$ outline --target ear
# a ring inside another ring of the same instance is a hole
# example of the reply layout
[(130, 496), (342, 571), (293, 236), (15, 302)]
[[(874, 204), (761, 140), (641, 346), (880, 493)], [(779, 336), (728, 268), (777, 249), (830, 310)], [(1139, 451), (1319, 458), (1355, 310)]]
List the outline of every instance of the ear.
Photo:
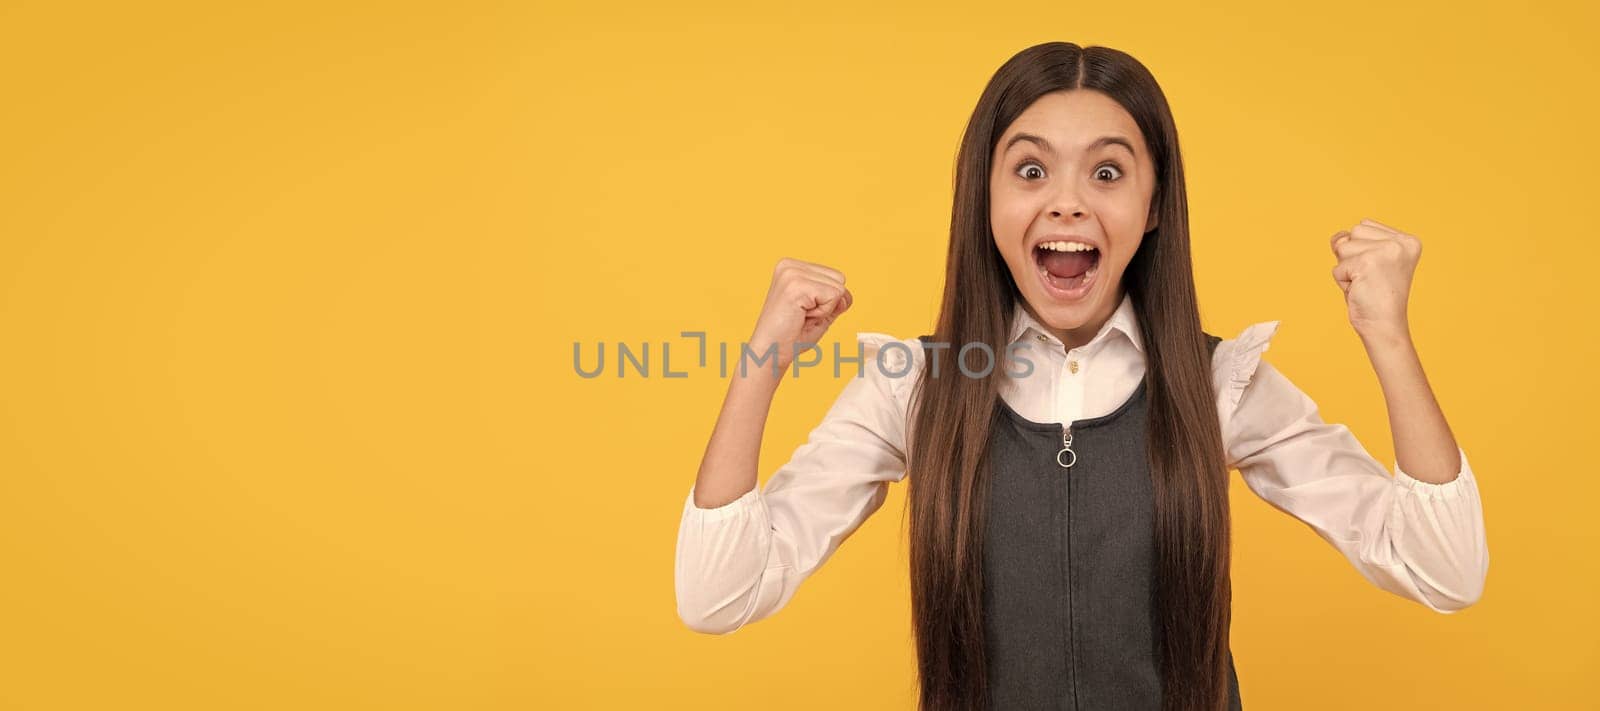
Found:
[(1155, 230), (1159, 225), (1159, 199), (1153, 199), (1150, 208), (1147, 218), (1147, 225), (1145, 229), (1146, 235)]

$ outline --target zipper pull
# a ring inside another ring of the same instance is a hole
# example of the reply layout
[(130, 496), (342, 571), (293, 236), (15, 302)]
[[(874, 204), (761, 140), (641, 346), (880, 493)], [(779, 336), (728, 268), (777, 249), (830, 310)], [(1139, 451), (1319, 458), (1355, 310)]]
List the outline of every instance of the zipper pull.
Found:
[[(1072, 434), (1070, 424), (1063, 425), (1063, 448), (1057, 453), (1056, 457), (1058, 464), (1064, 468), (1071, 468), (1076, 460), (1076, 453), (1071, 449), (1072, 441)], [(1063, 455), (1068, 455), (1067, 459), (1063, 460)]]

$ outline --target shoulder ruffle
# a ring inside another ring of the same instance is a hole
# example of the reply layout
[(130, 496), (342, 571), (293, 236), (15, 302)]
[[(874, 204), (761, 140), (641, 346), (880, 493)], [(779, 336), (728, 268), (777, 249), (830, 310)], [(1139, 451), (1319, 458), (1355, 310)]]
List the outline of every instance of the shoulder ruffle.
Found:
[(1223, 340), (1217, 347), (1214, 366), (1217, 383), (1220, 387), (1219, 400), (1223, 408), (1224, 422), (1237, 406), (1260, 363), (1263, 354), (1269, 349), (1271, 340), (1279, 327), (1280, 321), (1267, 321), (1253, 324), (1245, 328), (1235, 338)]
[[(905, 343), (905, 341), (889, 334), (874, 332), (857, 332), (856, 337), (857, 341), (863, 345), (862, 352), (865, 357), (875, 357), (884, 344), (895, 342)], [(899, 371), (905, 367), (905, 359), (910, 353), (909, 349), (893, 348), (884, 353), (884, 365), (888, 370)]]
[(856, 339), (861, 344), (860, 353), (864, 360), (862, 367), (868, 378), (881, 384), (893, 399), (902, 422), (908, 422), (911, 415), (910, 401), (914, 382), (920, 378), (925, 356), (922, 344), (918, 338), (901, 339), (889, 334), (873, 332), (857, 332)]
[[(874, 332), (857, 332), (856, 339), (862, 345), (861, 354), (866, 360), (862, 367), (870, 374), (889, 381), (891, 391), (903, 401), (911, 381), (919, 376), (924, 356), (922, 345), (917, 338), (901, 339), (889, 334)], [(897, 343), (897, 347), (885, 347)]]

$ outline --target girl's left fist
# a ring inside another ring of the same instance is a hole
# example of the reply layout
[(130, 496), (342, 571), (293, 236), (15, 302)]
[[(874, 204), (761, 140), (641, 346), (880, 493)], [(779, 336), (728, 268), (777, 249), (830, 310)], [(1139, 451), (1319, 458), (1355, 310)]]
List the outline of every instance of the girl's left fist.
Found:
[(1344, 292), (1350, 323), (1363, 338), (1379, 335), (1408, 335), (1407, 301), (1413, 275), (1421, 254), (1421, 241), (1416, 237), (1370, 219), (1365, 219), (1351, 228), (1335, 233), (1329, 242), (1338, 261), (1331, 274)]

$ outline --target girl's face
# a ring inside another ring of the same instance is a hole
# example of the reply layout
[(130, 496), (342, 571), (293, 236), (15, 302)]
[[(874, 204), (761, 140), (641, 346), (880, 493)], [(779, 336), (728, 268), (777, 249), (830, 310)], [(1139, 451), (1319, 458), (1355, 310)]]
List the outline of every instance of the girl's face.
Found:
[(1143, 136), (1131, 115), (1106, 94), (1093, 90), (1068, 90), (1045, 94), (1028, 107), (1006, 130), (995, 147), (990, 177), (990, 218), (993, 237), (1032, 314), (1071, 349), (1089, 342), (1122, 300), (1122, 274), (1140, 245), (1144, 234), (1158, 225), (1151, 202), (1156, 185), (1152, 159)]

